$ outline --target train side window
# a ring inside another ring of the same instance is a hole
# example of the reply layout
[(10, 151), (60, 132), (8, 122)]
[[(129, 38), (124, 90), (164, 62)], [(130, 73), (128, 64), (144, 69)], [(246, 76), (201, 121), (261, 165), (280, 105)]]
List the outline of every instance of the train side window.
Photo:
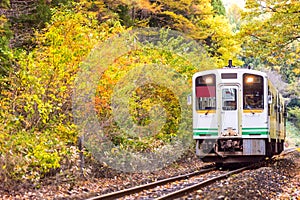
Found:
[(216, 78), (214, 74), (208, 74), (210, 75), (201, 76), (197, 77), (196, 80), (196, 105), (196, 110), (215, 110), (216, 108)]
[(268, 92), (269, 90), (268, 95), (268, 116), (272, 115), (271, 114), (271, 112), (273, 101), (273, 96), (270, 91), (270, 88), (268, 88)]
[(247, 74), (247, 73), (243, 75), (243, 109), (247, 110), (256, 109), (263, 109), (264, 107), (264, 90), (263, 77), (258, 75), (251, 74)]
[(278, 106), (276, 111), (278, 114), (278, 120), (280, 124), (281, 122), (282, 115), (281, 117), (282, 114), (282, 111), (280, 98), (278, 98)]
[(273, 100), (272, 102), (272, 96), (269, 92), (268, 99), (268, 104), (272, 104)]
[(282, 113), (280, 108), (279, 110), (279, 123), (283, 122), (282, 121)]

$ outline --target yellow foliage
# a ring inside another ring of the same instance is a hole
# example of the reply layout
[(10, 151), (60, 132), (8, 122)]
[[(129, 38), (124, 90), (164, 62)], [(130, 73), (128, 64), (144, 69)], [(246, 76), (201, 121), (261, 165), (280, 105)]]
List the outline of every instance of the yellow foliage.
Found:
[(192, 31), (196, 28), (194, 24), (186, 18), (181, 15), (176, 14), (173, 12), (167, 11), (163, 11), (165, 12), (161, 12), (161, 14), (169, 16), (173, 22), (172, 24), (172, 28), (174, 28), (176, 30), (182, 31), (187, 33)]
[(295, 74), (300, 75), (300, 69), (299, 68), (295, 68), (293, 71)]
[(299, 47), (299, 43), (298, 39), (300, 29), (298, 25), (300, 22), (299, 12), (300, 8), (300, 1), (289, 1), (288, 4), (286, 0), (264, 1), (249, 0), (246, 4), (246, 9), (243, 15), (246, 23), (242, 28), (240, 35), (244, 43), (244, 49), (250, 49), (250, 54), (246, 54), (246, 56), (251, 56), (263, 59), (263, 60), (268, 59), (269, 62), (274, 65), (282, 65), (286, 63), (293, 65), (295, 65), (299, 59), (299, 53), (296, 52)]
[(238, 58), (238, 54), (240, 53), (241, 49), (241, 44), (240, 42), (236, 40), (234, 33), (232, 32), (232, 28), (229, 24), (228, 19), (223, 16), (211, 16), (201, 21), (202, 30), (203, 29), (207, 28), (206, 33), (206, 37), (210, 37), (211, 39), (210, 44), (207, 44), (210, 46), (212, 54), (214, 57), (219, 67), (223, 67), (228, 65), (228, 60), (233, 60), (234, 65), (239, 66), (243, 64)]

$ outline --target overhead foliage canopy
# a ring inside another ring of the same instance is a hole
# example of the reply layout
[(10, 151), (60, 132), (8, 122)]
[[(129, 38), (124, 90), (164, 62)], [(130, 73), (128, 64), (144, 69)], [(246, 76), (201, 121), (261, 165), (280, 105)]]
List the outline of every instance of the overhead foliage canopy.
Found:
[(215, 60), (219, 67), (223, 67), (227, 65), (229, 59), (233, 59), (234, 65), (240, 65), (243, 63), (237, 58), (241, 50), (239, 41), (234, 39), (235, 36), (230, 25), (228, 20), (225, 15), (225, 9), (221, 1), (201, 0), (183, 0), (173, 1), (167, 0), (153, 1), (145, 0), (141, 1), (119, 0), (117, 1), (105, 1), (105, 5), (113, 10), (117, 13), (122, 24), (129, 27), (159, 27), (168, 28), (179, 31), (189, 36), (205, 46), (207, 50)]
[(246, 11), (244, 14), (244, 19), (248, 22), (242, 27), (240, 35), (243, 39), (245, 52), (244, 53), (247, 58), (251, 56), (262, 59), (266, 63), (275, 67), (277, 66), (292, 66), (294, 74), (300, 74), (299, 62), (300, 56), (300, 2), (294, 0), (290, 1), (282, 0), (266, 0), (262, 1), (252, 0), (248, 0), (246, 6)]

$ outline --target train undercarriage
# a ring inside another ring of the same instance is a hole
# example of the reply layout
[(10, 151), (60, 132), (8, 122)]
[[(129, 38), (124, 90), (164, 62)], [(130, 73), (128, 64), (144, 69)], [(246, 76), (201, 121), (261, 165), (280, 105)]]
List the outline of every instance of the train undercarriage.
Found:
[(204, 162), (229, 163), (239, 163), (244, 162), (251, 163), (259, 161), (267, 157), (271, 157), (282, 152), (284, 148), (284, 140), (278, 140), (278, 141), (271, 139), (270, 143), (267, 139), (249, 139), (233, 137), (231, 138), (222, 138), (214, 139), (196, 140), (196, 153)]

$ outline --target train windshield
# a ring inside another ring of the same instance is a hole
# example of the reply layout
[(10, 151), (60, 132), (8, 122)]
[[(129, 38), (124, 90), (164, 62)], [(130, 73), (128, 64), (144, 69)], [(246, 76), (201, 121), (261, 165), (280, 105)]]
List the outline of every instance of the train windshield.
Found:
[(216, 78), (214, 74), (210, 74), (210, 75), (201, 76), (197, 77), (195, 81), (196, 81), (196, 110), (215, 110), (216, 108)]
[(263, 90), (264, 91), (263, 77), (258, 75), (250, 74), (244, 74), (243, 77), (243, 108), (244, 110), (263, 109), (264, 105), (264, 100), (263, 102), (264, 96)]
[(225, 110), (236, 110), (237, 108), (237, 89), (233, 88), (226, 88), (222, 89), (222, 109)]

